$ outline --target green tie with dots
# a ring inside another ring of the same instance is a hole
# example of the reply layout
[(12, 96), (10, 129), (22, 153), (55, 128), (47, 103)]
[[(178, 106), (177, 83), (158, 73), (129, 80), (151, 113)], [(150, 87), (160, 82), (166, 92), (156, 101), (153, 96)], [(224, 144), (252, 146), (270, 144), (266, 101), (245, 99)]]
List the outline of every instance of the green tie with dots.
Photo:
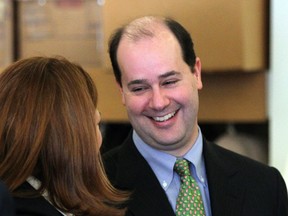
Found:
[(189, 167), (188, 161), (184, 159), (177, 159), (174, 168), (175, 172), (180, 176), (181, 181), (181, 185), (176, 204), (176, 216), (205, 216), (205, 214), (203, 202), (201, 196), (200, 190), (198, 185), (194, 178), (191, 175)]

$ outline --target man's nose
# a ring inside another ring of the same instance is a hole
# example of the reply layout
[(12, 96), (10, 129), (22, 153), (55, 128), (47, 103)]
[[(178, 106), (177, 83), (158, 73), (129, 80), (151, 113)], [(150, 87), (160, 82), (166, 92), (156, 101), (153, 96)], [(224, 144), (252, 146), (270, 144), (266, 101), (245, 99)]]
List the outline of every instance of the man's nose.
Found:
[(169, 105), (170, 100), (169, 99), (166, 94), (164, 90), (158, 89), (153, 89), (150, 100), (150, 102), (149, 104), (152, 109), (157, 110), (162, 110)]

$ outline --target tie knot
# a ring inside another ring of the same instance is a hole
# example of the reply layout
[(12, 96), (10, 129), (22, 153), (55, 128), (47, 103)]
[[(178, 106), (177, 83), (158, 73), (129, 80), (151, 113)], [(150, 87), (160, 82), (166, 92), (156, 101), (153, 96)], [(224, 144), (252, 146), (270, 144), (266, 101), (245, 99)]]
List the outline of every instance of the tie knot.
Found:
[(186, 176), (190, 176), (189, 164), (187, 160), (185, 159), (177, 159), (175, 163), (174, 168), (175, 172), (181, 177)]

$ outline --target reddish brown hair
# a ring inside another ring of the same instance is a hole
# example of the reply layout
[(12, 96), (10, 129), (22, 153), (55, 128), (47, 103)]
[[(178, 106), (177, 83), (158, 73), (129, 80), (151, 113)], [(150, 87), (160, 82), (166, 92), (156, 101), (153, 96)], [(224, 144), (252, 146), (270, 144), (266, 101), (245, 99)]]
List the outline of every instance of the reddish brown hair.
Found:
[(83, 68), (63, 58), (33, 57), (21, 60), (12, 64), (1, 73), (0, 79), (0, 176), (13, 193), (17, 187), (26, 181), (27, 177), (34, 175), (42, 182), (39, 192), (48, 191), (50, 199), (55, 206), (64, 211), (79, 215), (97, 215), (101, 216), (122, 215), (124, 212), (116, 207), (127, 199), (127, 195), (114, 189), (108, 181), (104, 172), (99, 150), (100, 145), (97, 141), (95, 112), (97, 103), (97, 92), (93, 81)]

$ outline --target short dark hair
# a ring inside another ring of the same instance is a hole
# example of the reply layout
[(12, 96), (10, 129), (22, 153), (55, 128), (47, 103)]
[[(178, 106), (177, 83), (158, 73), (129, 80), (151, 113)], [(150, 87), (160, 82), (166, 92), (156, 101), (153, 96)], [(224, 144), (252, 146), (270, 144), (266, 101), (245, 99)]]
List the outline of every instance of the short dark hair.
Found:
[[(122, 87), (121, 78), (121, 71), (117, 59), (117, 51), (121, 40), (124, 35), (131, 35), (127, 31), (131, 26), (136, 27), (132, 23), (137, 22), (136, 32), (133, 36), (138, 38), (142, 35), (143, 36), (148, 36), (153, 37), (154, 33), (153, 33), (152, 29), (149, 35), (150, 28), (148, 30), (147, 23), (152, 24), (156, 22), (160, 22), (166, 26), (176, 38), (181, 48), (182, 52), (183, 59), (189, 66), (193, 72), (196, 60), (196, 56), (193, 42), (192, 38), (189, 32), (179, 23), (173, 19), (169, 18), (162, 18), (149, 16), (147, 17), (143, 17), (135, 20), (130, 23), (115, 30), (111, 36), (109, 42), (109, 54), (115, 78), (118, 84)], [(145, 25), (140, 26), (142, 23)], [(143, 23), (141, 20), (145, 20)]]

